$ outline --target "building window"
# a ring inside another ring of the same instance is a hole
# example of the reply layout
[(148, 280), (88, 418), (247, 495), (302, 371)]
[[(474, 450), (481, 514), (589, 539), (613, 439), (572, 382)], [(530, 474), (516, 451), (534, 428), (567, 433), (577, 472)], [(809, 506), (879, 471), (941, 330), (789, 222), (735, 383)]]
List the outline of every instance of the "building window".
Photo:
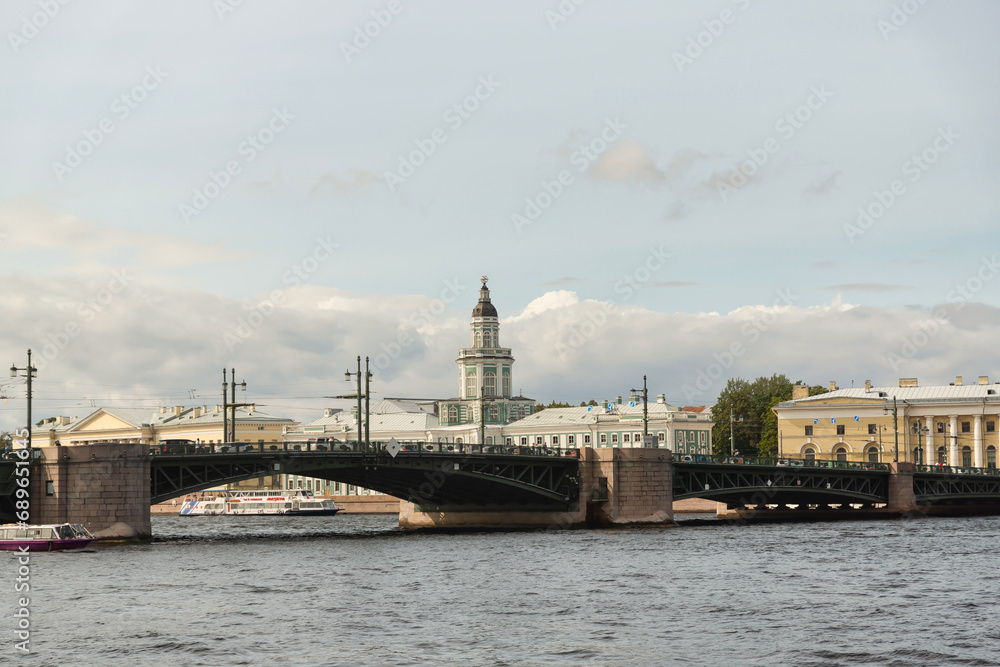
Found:
[(496, 374), (492, 372), (486, 372), (484, 376), (484, 391), (486, 396), (496, 396)]
[(665, 441), (665, 432), (660, 431), (662, 432), (658, 432), (657, 437), (659, 442), (662, 443)]
[(613, 433), (611, 436), (611, 440), (612, 444), (617, 444), (619, 440), (618, 435), (618, 433)]
[(945, 433), (945, 423), (943, 422), (937, 422), (937, 433)]
[(558, 446), (560, 440), (558, 435), (553, 435), (551, 438), (551, 442), (552, 446)]
[(474, 347), (479, 348), (483, 347), (482, 346), (482, 336), (481, 332), (477, 331), (476, 330), (474, 342)]
[(499, 407), (495, 404), (491, 404), (489, 407), (489, 419), (494, 422), (499, 421)]
[(868, 449), (867, 452), (868, 462), (878, 462), (879, 458), (879, 452), (878, 448), (873, 446)]
[(473, 398), (477, 396), (477, 389), (476, 376), (475, 372), (472, 372), (467, 375), (466, 382), (466, 398)]
[(567, 438), (567, 444), (573, 446), (571, 445), (575, 445), (575, 435), (568, 435)]
[(873, 435), (877, 434), (877, 425), (875, 424), (868, 424), (868, 434)]
[(971, 423), (967, 421), (963, 421), (961, 424), (961, 432), (964, 433), (970, 433), (971, 431)]
[(458, 407), (454, 405), (448, 407), (448, 419), (449, 423), (453, 423), (458, 421)]
[(624, 433), (623, 436), (623, 442), (625, 443), (629, 443), (630, 441), (630, 434), (628, 433)]
[(808, 425), (806, 426), (805, 427), (805, 431), (804, 435), (807, 436), (812, 436), (813, 434), (813, 427), (812, 425)]
[(54, 482), (50, 480), (46, 480), (46, 496), (54, 496)]
[(591, 444), (591, 435), (589, 434), (584, 434), (584, 444), (587, 445)]
[(946, 448), (943, 446), (939, 446), (937, 452), (937, 462), (943, 464), (947, 462), (946, 452)]
[(456, 437), (455, 442), (457, 444), (463, 444), (463, 438), (459, 437)]
[(836, 461), (847, 461), (847, 450), (842, 447), (836, 449)]
[(962, 450), (962, 467), (971, 467), (972, 463), (972, 452), (970, 446), (965, 446)]
[(845, 425), (837, 425), (837, 430), (836, 428), (837, 435), (845, 435)]
[(995, 421), (987, 421), (986, 424), (986, 432), (991, 432), (989, 433), (995, 432)]
[(986, 455), (986, 464), (988, 468), (997, 468), (997, 453), (996, 449), (993, 445), (987, 446)]
[(542, 445), (543, 443), (543, 436), (536, 436), (535, 444), (538, 445)]
[(633, 438), (634, 442), (638, 443), (642, 443), (643, 441), (642, 434), (640, 433), (635, 433)]
[(804, 453), (806, 461), (815, 461), (815, 450), (811, 448), (807, 448)]
[(505, 441), (505, 445), (510, 446), (512, 445), (512, 438), (510, 437), (506, 437)]
[(504, 373), (502, 378), (503, 388), (503, 395), (506, 399), (510, 397), (510, 377), (509, 373)]
[(600, 435), (600, 444), (605, 445), (607, 444), (607, 434), (603, 433), (601, 434)]
[(525, 435), (520, 438), (520, 445), (525, 446), (528, 444), (528, 439)]

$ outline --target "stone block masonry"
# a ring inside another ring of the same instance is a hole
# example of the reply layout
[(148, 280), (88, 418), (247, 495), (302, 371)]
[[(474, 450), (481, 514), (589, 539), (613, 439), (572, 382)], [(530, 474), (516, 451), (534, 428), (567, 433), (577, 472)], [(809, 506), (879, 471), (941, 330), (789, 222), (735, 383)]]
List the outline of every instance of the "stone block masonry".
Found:
[(100, 443), (89, 445), (39, 448), (42, 456), (32, 468), (31, 483), (31, 523), (80, 523), (97, 536), (109, 539), (145, 539), (151, 536), (150, 513), (150, 462), (146, 445), (139, 443)]

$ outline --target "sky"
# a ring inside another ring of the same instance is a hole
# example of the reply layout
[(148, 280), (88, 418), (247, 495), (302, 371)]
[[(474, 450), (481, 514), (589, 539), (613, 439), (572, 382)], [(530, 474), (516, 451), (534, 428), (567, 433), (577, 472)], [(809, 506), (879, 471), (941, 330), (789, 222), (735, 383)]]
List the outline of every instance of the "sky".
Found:
[[(372, 358), (373, 396), (448, 397), (458, 394), (457, 350), (469, 343), (469, 317), (485, 275), (501, 319), (501, 343), (514, 349), (514, 390), (543, 402), (610, 398), (642, 385), (676, 405), (711, 405), (729, 378), (777, 374), (812, 383), (895, 385), (901, 376), (934, 385), (984, 375), (1000, 380), (997, 356), (1000, 105), (1000, 4), (986, 0), (806, 3), (730, 0), (684, 3), (579, 0), (278, 2), (225, 0), (160, 3), (7, 0), (0, 10), (0, 252), (0, 351), (21, 368), (31, 347), (36, 368), (33, 417), (82, 416), (99, 406), (217, 405), (223, 368), (234, 367), (261, 411), (306, 421), (342, 404), (358, 354)], [(0, 429), (24, 425), (24, 378), (3, 381)]]

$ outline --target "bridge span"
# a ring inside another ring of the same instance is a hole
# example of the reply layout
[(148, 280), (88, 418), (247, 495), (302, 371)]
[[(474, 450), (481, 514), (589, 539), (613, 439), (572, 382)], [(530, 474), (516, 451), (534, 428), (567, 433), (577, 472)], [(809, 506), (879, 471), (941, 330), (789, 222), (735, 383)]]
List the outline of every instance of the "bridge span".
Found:
[[(934, 514), (1000, 513), (1000, 476), (996, 469), (957, 468), (833, 461), (702, 456), (674, 459), (669, 449), (557, 449), (456, 445), (432, 443), (336, 443), (336, 449), (318, 449), (308, 445), (256, 446), (246, 451), (218, 453), (191, 451), (152, 455), (142, 444), (100, 443), (92, 445), (33, 449), (28, 488), (33, 523), (72, 521), (99, 531), (113, 523), (129, 524), (141, 535), (150, 533), (149, 504), (224, 484), (276, 474), (306, 475), (380, 491), (401, 499), (400, 525), (418, 527), (559, 527), (634, 524), (672, 525), (674, 499), (701, 498), (719, 501), (738, 512), (876, 509), (889, 514), (917, 513)], [(14, 474), (15, 460), (0, 460), (0, 513), (11, 519), (24, 483)]]

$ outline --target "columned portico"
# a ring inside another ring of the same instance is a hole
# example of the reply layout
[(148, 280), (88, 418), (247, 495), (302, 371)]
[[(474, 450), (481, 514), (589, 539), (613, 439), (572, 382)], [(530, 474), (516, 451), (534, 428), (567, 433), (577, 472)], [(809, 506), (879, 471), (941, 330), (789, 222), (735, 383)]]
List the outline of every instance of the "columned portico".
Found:
[(982, 429), (982, 415), (974, 415), (974, 466), (980, 468), (984, 466), (984, 455)]
[(934, 465), (937, 461), (937, 449), (934, 440), (934, 420), (933, 416), (925, 416), (926, 434), (926, 446), (924, 460), (925, 465)]

